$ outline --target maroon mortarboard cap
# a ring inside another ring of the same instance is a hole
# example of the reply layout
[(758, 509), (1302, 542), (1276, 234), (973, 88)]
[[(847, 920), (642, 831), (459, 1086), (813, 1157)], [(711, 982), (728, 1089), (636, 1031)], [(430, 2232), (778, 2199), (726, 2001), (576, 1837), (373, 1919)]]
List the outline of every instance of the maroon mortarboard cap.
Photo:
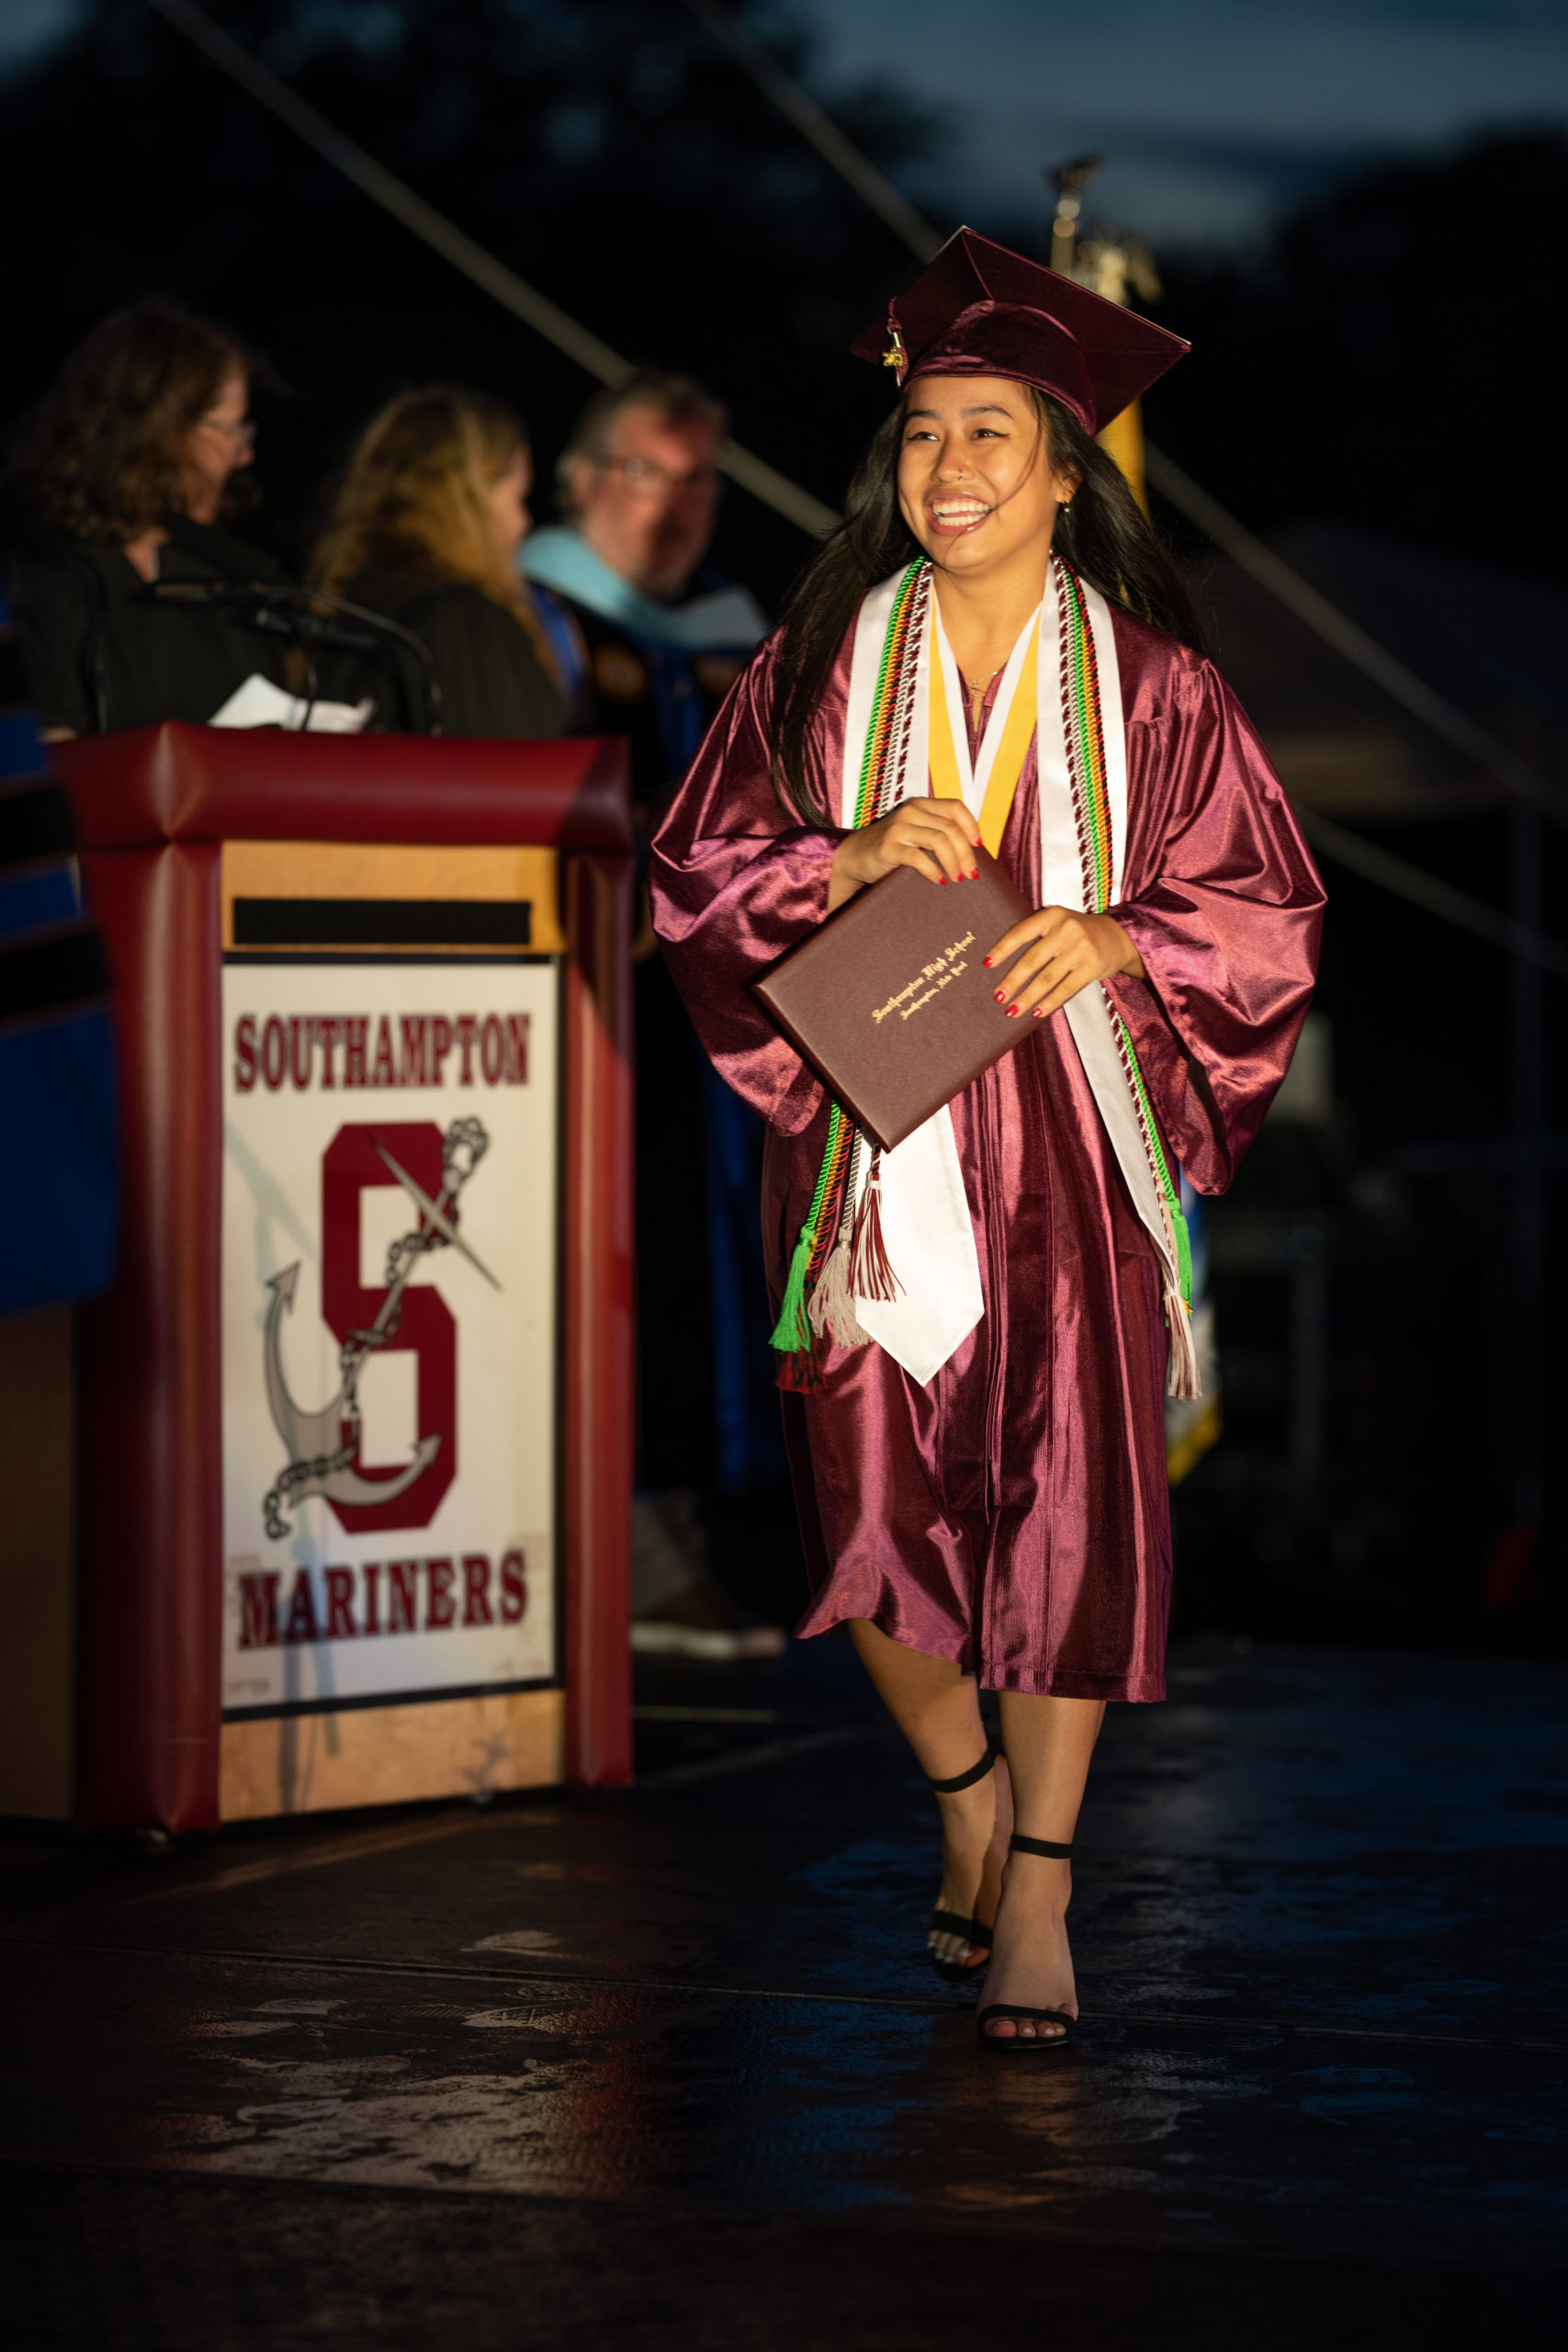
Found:
[(890, 303), (886, 322), (865, 331), (851, 347), (856, 356), (897, 368), (898, 383), (923, 375), (991, 375), (1028, 383), (1064, 403), (1092, 434), (1117, 415), (1191, 348), (1189, 344), (1123, 307), (964, 228), (957, 232), (917, 279)]

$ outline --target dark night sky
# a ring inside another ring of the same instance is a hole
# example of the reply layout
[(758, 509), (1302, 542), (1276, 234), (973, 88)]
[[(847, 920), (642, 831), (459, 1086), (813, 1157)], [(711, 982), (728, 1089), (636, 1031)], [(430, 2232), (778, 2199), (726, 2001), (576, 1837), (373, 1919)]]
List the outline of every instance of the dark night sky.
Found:
[[(964, 11), (938, 0), (791, 0), (784, 18), (809, 26), (820, 43), (816, 91), (828, 101), (849, 87), (899, 87), (938, 111), (938, 130), (928, 163), (903, 175), (908, 189), (940, 219), (970, 210), (1026, 224), (1042, 211), (1041, 164), (1086, 149), (1108, 156), (1095, 205), (1168, 251), (1244, 249), (1264, 236), (1280, 212), (1378, 160), (1438, 155), (1488, 132), (1568, 123), (1568, 13), (1558, 0), (1100, 0), (1091, 11), (1052, 9), (1037, 0), (993, 0)], [(8, 0), (0, 16), (0, 72), (34, 60), (81, 18), (80, 0)], [(376, 0), (324, 0), (322, 18), (372, 18)], [(767, 8), (751, 19), (765, 36)]]
[(804, 12), (823, 40), (823, 85), (891, 80), (944, 110), (946, 135), (912, 192), (1024, 219), (1042, 209), (1041, 164), (1086, 150), (1109, 158), (1094, 205), (1168, 250), (1247, 246), (1263, 235), (1281, 210), (1378, 160), (1438, 153), (1495, 130), (1557, 126), (1568, 119), (1568, 13), (1558, 0), (1101, 0), (1090, 10), (1055, 9), (1033, 0), (987, 0), (985, 6), (957, 11), (948, 0), (813, 0)]

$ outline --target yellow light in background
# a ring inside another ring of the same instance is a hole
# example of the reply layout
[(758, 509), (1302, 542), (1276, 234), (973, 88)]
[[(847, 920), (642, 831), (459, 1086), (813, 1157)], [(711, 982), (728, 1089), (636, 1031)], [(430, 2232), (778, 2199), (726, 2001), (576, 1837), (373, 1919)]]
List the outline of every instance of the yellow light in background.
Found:
[(1099, 433), (1097, 439), (1121, 469), (1145, 517), (1149, 512), (1145, 476), (1144, 442), (1140, 403), (1134, 401)]
[(1217, 1396), (1197, 1400), (1198, 1416), (1190, 1425), (1172, 1430), (1168, 1399), (1167, 1412), (1166, 1463), (1168, 1486), (1178, 1487), (1224, 1432), (1222, 1400)]

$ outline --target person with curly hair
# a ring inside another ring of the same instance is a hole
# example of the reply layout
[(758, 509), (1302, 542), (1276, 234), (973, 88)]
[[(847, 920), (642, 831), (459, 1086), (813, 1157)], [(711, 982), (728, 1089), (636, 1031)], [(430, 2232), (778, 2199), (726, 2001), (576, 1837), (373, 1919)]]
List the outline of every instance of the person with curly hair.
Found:
[(164, 301), (147, 301), (109, 316), (72, 352), (20, 435), (8, 464), (4, 532), (16, 620), (46, 740), (172, 718), (206, 722), (253, 673), (284, 684), (284, 647), (220, 605), (162, 602), (150, 594), (155, 583), (279, 579), (276, 560), (231, 534), (225, 522), (246, 501), (241, 490), (254, 452), (249, 401), (255, 360), (229, 332)]

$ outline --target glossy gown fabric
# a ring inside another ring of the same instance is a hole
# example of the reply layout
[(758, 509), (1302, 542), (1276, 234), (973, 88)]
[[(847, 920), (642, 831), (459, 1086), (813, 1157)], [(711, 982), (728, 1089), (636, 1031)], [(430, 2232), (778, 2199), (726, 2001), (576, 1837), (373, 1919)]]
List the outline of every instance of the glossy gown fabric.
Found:
[[(1128, 1701), (1161, 1699), (1171, 1551), (1162, 1415), (1168, 1349), (1157, 1259), (1130, 1201), (1064, 1019), (1055, 1014), (955, 1100), (951, 1109), (976, 1238), (987, 1312), (977, 1328), (924, 1387), (876, 1345), (827, 1349), (823, 1390), (782, 1398), (814, 1595), (801, 1634), (864, 1616), (898, 1642), (976, 1671), (983, 1687)], [(1136, 944), (1149, 978), (1108, 983), (1131, 1031), (1167, 1142), (1200, 1191), (1224, 1190), (1286, 1069), (1312, 989), (1323, 894), (1277, 778), (1244, 714), (1209, 664), (1120, 612), (1114, 617), (1128, 743), (1127, 868), (1112, 911)], [(770, 643), (739, 681), (655, 839), (651, 874), (656, 925), (697, 1030), (723, 1077), (769, 1121), (761, 1217), (775, 1308), (819, 1164), (829, 1113), (822, 1087), (749, 994), (746, 984), (823, 920), (837, 830), (807, 828), (784, 811), (769, 780)], [(822, 807), (838, 811), (851, 646), (847, 639), (811, 737), (811, 782)], [(1001, 862), (1033, 901), (1040, 893), (1038, 796), (1032, 747), (1000, 849)]]

